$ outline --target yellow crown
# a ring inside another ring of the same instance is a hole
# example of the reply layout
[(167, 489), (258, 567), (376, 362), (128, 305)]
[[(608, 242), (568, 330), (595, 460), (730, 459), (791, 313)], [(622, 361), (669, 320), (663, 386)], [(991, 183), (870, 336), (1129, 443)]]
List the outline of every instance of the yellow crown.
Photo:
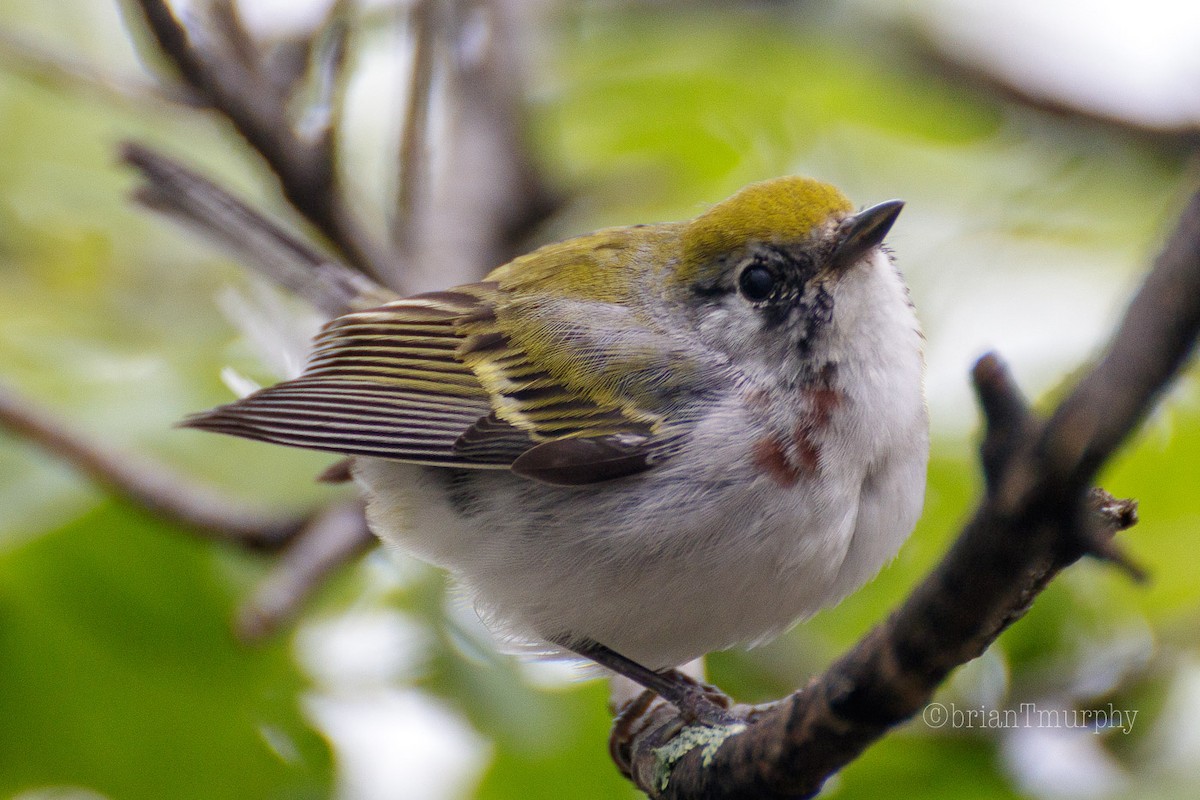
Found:
[(810, 178), (789, 176), (751, 184), (688, 223), (682, 235), (683, 259), (674, 278), (681, 283), (689, 283), (704, 277), (700, 272), (707, 267), (717, 269), (716, 256), (737, 250), (750, 242), (784, 243), (806, 239), (818, 228), (832, 219), (839, 219), (851, 211), (852, 206), (845, 196), (833, 186)]

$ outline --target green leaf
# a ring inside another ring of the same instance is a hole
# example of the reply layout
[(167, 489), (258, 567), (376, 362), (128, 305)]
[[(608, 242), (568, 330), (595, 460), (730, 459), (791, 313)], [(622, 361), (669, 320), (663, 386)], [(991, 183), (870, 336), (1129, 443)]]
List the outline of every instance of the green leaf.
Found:
[(326, 744), (309, 727), (296, 705), (304, 684), (283, 642), (253, 649), (237, 645), (227, 627), (235, 600), (217, 565), (213, 547), (119, 505), (109, 503), (68, 526), (0, 555), (0, 687), (0, 795), (6, 796), (40, 786), (84, 786), (116, 800), (176, 798), (298, 798), (327, 796), (332, 766)]

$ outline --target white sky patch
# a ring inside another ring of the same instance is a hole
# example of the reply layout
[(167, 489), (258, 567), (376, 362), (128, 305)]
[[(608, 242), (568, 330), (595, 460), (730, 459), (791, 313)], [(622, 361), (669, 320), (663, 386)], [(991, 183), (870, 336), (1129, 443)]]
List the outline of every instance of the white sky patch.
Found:
[(1168, 128), (1200, 124), (1200, 3), (1195, 0), (1044, 0), (921, 0), (903, 4), (943, 49), (957, 59), (980, 67), (1036, 96), (1148, 126)]
[(307, 620), (296, 634), (295, 644), (297, 659), (318, 684), (332, 689), (388, 687), (398, 681), (411, 680), (423, 670), (430, 644), (430, 635), (424, 626), (410, 616), (399, 611), (380, 608), (353, 612), (323, 619)]
[(404, 685), (424, 670), (432, 636), (418, 620), (401, 612), (383, 608), (371, 608), (306, 622), (295, 637), (297, 659), (311, 676), (319, 689), (305, 698), (305, 708), (316, 726), (328, 736), (336, 755), (336, 797), (340, 800), (452, 800), (468, 797), (490, 760), (491, 746), (464, 718), (438, 699)]
[[(316, 28), (325, 17), (335, 0), (239, 0), (236, 4), (245, 25), (256, 36), (266, 38), (302, 35)], [(171, 0), (171, 5), (182, 15), (203, 4), (195, 0)], [(359, 0), (354, 5), (360, 8), (372, 8), (397, 4), (398, 0)]]
[(1086, 798), (1096, 800), (1120, 794), (1128, 788), (1128, 778), (1103, 746), (1103, 739), (1089, 730), (1047, 727), (1017, 727), (1003, 741), (1001, 753), (1006, 768), (1016, 781), (1023, 794), (1045, 800), (1070, 800)]
[(243, 20), (248, 28), (257, 36), (273, 36), (303, 34), (316, 28), (324, 18), (333, 4), (333, 0), (239, 0), (238, 4)]
[(470, 727), (468, 722), (445, 704), (415, 689), (381, 689), (355, 694), (317, 694), (306, 699), (306, 710), (331, 740), (338, 765), (338, 800), (453, 800), (469, 797), (491, 758), (491, 745)]
[(1172, 681), (1151, 735), (1145, 743), (1145, 752), (1167, 773), (1177, 776), (1183, 780), (1195, 780), (1200, 774), (1200, 727), (1195, 723), (1200, 716), (1200, 661), (1193, 657), (1183, 662)]
[(927, 330), (926, 358), (927, 362), (926, 391), (933, 417), (941, 433), (963, 434), (978, 426), (978, 409), (971, 393), (969, 371), (977, 359), (989, 351), (997, 352), (1013, 371), (1024, 392), (1032, 398), (1053, 387), (1065, 374), (1093, 354), (1117, 321), (1111, 310), (1125, 289), (1121, 280), (1100, 283), (1089, 273), (1048, 270), (1019, 275), (1007, 272), (989, 276), (976, 274), (968, 279), (972, 289), (967, 293), (949, 289), (952, 295), (930, 300), (921, 307)]

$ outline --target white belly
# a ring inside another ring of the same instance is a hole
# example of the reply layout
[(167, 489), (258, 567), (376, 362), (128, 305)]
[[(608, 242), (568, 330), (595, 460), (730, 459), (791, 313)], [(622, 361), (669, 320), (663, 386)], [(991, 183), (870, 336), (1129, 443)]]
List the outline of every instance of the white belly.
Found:
[(701, 430), (691, 445), (707, 454), (703, 460), (685, 450), (657, 469), (627, 479), (581, 488), (551, 487), (495, 470), (459, 474), (375, 459), (359, 459), (355, 474), (373, 499), (370, 508), (371, 525), (379, 536), (452, 571), (471, 593), (485, 618), (498, 632), (526, 640), (568, 636), (595, 640), (654, 669), (677, 665), (714, 650), (762, 641), (853, 591), (894, 555), (915, 522), (924, 490), (924, 449), (908, 463), (868, 458), (872, 451), (843, 448), (830, 454), (818, 473), (785, 487), (761, 472), (744, 442), (731, 443), (727, 425), (715, 425), (712, 437)]

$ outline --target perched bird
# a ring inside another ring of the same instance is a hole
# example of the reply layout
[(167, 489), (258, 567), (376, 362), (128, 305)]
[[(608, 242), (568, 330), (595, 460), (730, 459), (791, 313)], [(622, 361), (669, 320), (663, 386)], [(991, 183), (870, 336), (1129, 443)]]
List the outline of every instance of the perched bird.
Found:
[(354, 456), (353, 474), (367, 494), (369, 523), (378, 536), (448, 570), (469, 589), (487, 621), (507, 635), (585, 656), (652, 689), (696, 719), (714, 719), (712, 703), (671, 668), (713, 650), (764, 641), (858, 588), (892, 558), (915, 524), (922, 505), (928, 449), (921, 334), (904, 283), (882, 243), (904, 204), (891, 200), (857, 212), (833, 186), (798, 176), (755, 183), (689, 221), (608, 229), (542, 247), (494, 270), (481, 282), (415, 296), (335, 319), (320, 333), (304, 374), (188, 420), (189, 427)]

